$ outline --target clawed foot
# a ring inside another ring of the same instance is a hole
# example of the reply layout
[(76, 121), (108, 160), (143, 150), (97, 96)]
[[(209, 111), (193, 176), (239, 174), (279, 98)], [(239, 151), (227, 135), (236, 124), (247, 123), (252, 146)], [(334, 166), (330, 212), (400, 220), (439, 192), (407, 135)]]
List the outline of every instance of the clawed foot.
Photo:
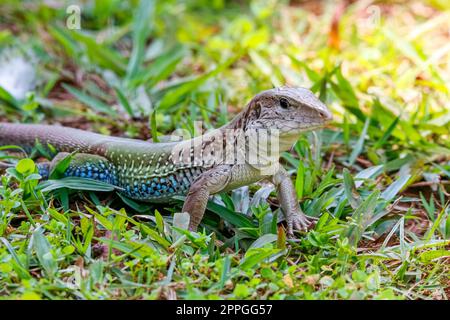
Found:
[(287, 220), (287, 234), (288, 238), (295, 238), (294, 234), (294, 230), (301, 231), (306, 231), (312, 226), (315, 221), (317, 221), (317, 218), (311, 217), (307, 217), (305, 214), (301, 213), (294, 213), (289, 216)]

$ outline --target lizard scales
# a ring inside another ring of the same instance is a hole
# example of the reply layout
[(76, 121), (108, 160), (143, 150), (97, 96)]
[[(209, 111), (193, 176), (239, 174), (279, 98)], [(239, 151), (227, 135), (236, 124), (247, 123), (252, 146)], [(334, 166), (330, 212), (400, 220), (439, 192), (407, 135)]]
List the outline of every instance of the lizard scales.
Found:
[[(124, 138), (110, 137), (77, 129), (55, 126), (1, 123), (0, 128), (0, 145), (16, 144), (24, 147), (29, 150), (34, 146), (36, 137), (43, 146), (50, 144), (59, 152), (64, 154), (76, 151), (80, 154), (93, 155), (84, 161), (73, 161), (64, 175), (93, 179), (109, 183), (122, 188), (124, 193), (131, 198), (159, 202), (163, 202), (175, 195), (185, 195), (193, 181), (206, 169), (202, 164), (194, 165), (176, 164), (171, 157), (171, 151), (178, 142), (162, 143), (154, 143)], [(48, 175), (48, 170), (40, 166), (40, 172), (44, 177)]]
[(269, 175), (262, 174), (260, 170), (246, 163), (226, 163), (222, 159), (205, 159), (202, 154), (209, 148), (214, 150), (218, 146), (237, 146), (245, 140), (240, 136), (227, 135), (226, 130), (238, 130), (244, 132), (276, 129), (280, 131), (280, 151), (288, 150), (297, 139), (301, 132), (317, 128), (331, 120), (331, 114), (325, 105), (321, 102), (307, 89), (284, 87), (264, 91), (254, 97), (242, 112), (226, 125), (202, 136), (181, 142), (153, 143), (132, 139), (106, 136), (81, 130), (56, 126), (19, 124), (0, 123), (0, 145), (19, 145), (30, 150), (38, 140), (43, 146), (52, 145), (59, 153), (52, 162), (39, 165), (40, 172), (44, 177), (58, 161), (68, 153), (78, 151), (64, 175), (94, 179), (107, 182), (122, 188), (124, 194), (131, 198), (154, 202), (166, 202), (175, 195), (188, 195), (183, 210), (189, 212), (191, 216), (190, 229), (195, 230), (203, 215), (209, 195), (252, 183), (265, 178), (271, 180), (277, 187), (281, 205), (288, 221), (288, 232), (292, 235), (292, 230), (304, 228), (307, 224), (306, 217), (301, 213), (291, 181), (282, 168), (276, 173)]

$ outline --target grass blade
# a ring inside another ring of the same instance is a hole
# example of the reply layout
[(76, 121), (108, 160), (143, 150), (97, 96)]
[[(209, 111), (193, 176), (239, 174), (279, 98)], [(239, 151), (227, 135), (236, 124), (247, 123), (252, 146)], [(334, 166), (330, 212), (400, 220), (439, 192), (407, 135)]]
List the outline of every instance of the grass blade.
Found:
[(153, 22), (153, 16), (155, 8), (155, 4), (153, 0), (141, 0), (137, 9), (134, 16), (133, 27), (133, 48), (130, 60), (129, 60), (127, 68), (127, 79), (132, 79), (135, 75), (139, 67), (141, 66), (144, 55), (145, 43), (148, 36), (152, 28)]
[(93, 110), (107, 114), (111, 116), (117, 116), (117, 112), (110, 106), (97, 99), (90, 96), (71, 86), (66, 84), (61, 85), (71, 94), (80, 101), (84, 104), (92, 108)]
[(350, 156), (348, 161), (350, 165), (353, 165), (356, 160), (356, 158), (360, 155), (363, 150), (364, 143), (369, 125), (370, 123), (370, 118), (366, 118), (364, 126), (360, 136)]

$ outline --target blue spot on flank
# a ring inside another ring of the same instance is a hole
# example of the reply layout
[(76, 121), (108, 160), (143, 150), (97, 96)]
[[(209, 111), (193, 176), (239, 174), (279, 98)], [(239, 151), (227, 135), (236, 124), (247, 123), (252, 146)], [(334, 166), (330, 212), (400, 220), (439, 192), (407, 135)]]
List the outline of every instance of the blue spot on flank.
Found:
[(161, 183), (165, 183), (166, 180), (163, 178), (161, 178), (160, 181)]
[(160, 196), (160, 192), (156, 191), (155, 191), (154, 195), (156, 196)]
[(172, 193), (174, 192), (174, 189), (173, 188), (169, 188), (169, 192)]
[(155, 188), (156, 187), (156, 183), (154, 182), (152, 182), (151, 185), (152, 188)]
[(157, 186), (158, 191), (159, 190), (161, 189), (161, 185), (159, 183)]
[(99, 174), (100, 179), (104, 179), (105, 177), (106, 176), (102, 173)]
[(127, 184), (126, 189), (129, 193), (130, 191), (130, 186), (128, 185)]
[(170, 177), (172, 178), (170, 179), (173, 186), (177, 186), (178, 182), (177, 181), (174, 177)]
[(167, 189), (167, 185), (162, 185), (162, 190), (166, 190)]
[(144, 184), (142, 184), (142, 190), (145, 191), (147, 190), (147, 186)]
[(95, 173), (93, 176), (94, 179), (97, 179), (98, 177), (98, 173)]
[(138, 188), (136, 186), (134, 189), (135, 194), (136, 193), (138, 193)]

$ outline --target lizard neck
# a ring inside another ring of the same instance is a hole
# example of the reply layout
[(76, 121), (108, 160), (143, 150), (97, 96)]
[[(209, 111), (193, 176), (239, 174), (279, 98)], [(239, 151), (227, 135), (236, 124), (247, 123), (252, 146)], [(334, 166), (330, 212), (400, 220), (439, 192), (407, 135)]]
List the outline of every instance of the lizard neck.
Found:
[(238, 114), (229, 122), (220, 128), (218, 129), (225, 130), (241, 130), (245, 131), (247, 126), (248, 120), (249, 120), (251, 107), (249, 103), (243, 111), (242, 111)]
[(259, 118), (250, 102), (246, 108), (228, 123), (217, 129), (209, 131), (202, 135), (188, 140), (182, 141), (176, 145), (172, 152), (173, 156), (172, 158), (193, 167), (198, 166), (206, 167), (206, 168), (221, 164), (241, 164), (246, 163), (255, 166), (278, 162), (281, 151), (289, 150), (298, 137), (283, 137), (279, 135), (280, 131), (276, 128), (249, 128), (248, 125), (251, 119)]
[[(299, 138), (298, 134), (294, 134), (288, 135), (284, 134), (282, 135), (280, 130), (276, 127), (272, 128), (263, 127), (257, 128), (249, 128), (248, 124), (253, 117), (255, 117), (254, 110), (249, 103), (246, 108), (228, 123), (219, 129), (225, 131), (234, 131), (242, 133), (237, 135), (239, 140), (245, 136), (247, 137), (254, 135), (256, 131), (256, 133), (259, 137), (263, 137), (263, 139), (271, 139), (271, 143), (267, 147), (277, 148), (280, 152), (284, 151), (288, 151), (292, 146)], [(274, 146), (275, 143), (278, 146)]]

